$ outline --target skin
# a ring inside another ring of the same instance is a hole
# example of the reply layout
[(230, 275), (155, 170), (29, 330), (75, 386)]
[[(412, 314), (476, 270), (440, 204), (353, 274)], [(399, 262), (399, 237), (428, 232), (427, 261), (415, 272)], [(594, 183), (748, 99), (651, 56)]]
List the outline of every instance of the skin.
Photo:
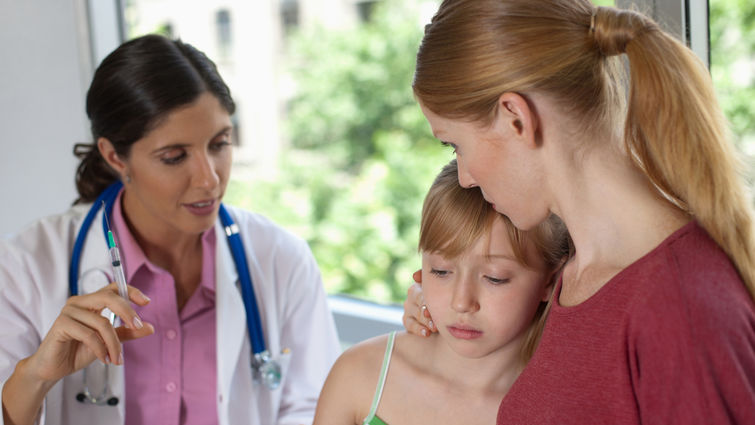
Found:
[[(465, 187), (479, 186), (496, 210), (508, 216), (518, 228), (525, 230), (542, 221), (552, 212), (564, 221), (574, 242), (575, 254), (563, 271), (563, 283), (558, 302), (565, 306), (577, 305), (589, 298), (619, 272), (649, 252), (690, 220), (688, 216), (657, 194), (646, 176), (633, 164), (624, 150), (622, 140), (609, 133), (583, 134), (576, 123), (580, 117), (569, 117), (556, 102), (543, 93), (509, 93), (501, 94), (491, 125), (441, 117), (423, 106), (422, 110), (435, 136), (455, 149), (459, 168), (459, 183)], [(415, 307), (405, 311), (415, 318), (406, 329), (419, 332), (427, 322)], [(417, 286), (410, 290), (407, 303), (420, 301), (421, 288)]]
[[(160, 125), (134, 144), (127, 158), (119, 157), (108, 140), (103, 138), (98, 141), (98, 146), (107, 162), (124, 178), (123, 213), (133, 235), (149, 259), (156, 265), (169, 271), (175, 279), (179, 309), (183, 306), (199, 284), (201, 273), (201, 234), (213, 227), (217, 219), (218, 209), (229, 179), (232, 157), (231, 133), (232, 127), (229, 114), (211, 93), (205, 92), (193, 103), (169, 113)], [(191, 205), (211, 205), (211, 212), (200, 215), (192, 212)]]
[[(479, 240), (459, 257), (450, 259), (434, 253), (423, 253), (424, 296), (440, 331), (428, 339), (404, 333), (397, 335), (388, 375), (377, 414), (390, 425), (425, 423), (442, 424), (488, 424), (494, 422), (499, 403), (523, 368), (520, 351), (525, 334), (531, 323), (537, 306), (549, 296), (548, 278), (541, 262), (530, 269), (515, 261), (504, 225), (499, 218), (491, 230), (489, 252), (487, 236)], [(360, 424), (369, 412), (383, 358), (387, 337), (383, 336), (359, 344), (346, 351), (335, 364), (325, 384), (318, 403), (315, 424)], [(459, 337), (459, 328), (475, 336), (470, 339)]]
[[(179, 308), (183, 306), (199, 284), (201, 273), (201, 235), (215, 224), (220, 201), (225, 190), (231, 168), (230, 116), (213, 95), (204, 92), (193, 104), (172, 111), (152, 130), (133, 144), (127, 158), (119, 157), (108, 139), (100, 138), (96, 143), (107, 163), (122, 176), (125, 187), (122, 200), (123, 213), (132, 233), (150, 261), (174, 275)], [(105, 362), (119, 365), (123, 363), (121, 342), (154, 334), (154, 327), (148, 323), (142, 323), (129, 303), (119, 297), (114, 283), (96, 292), (69, 298), (58, 317), (35, 353), (19, 362), (4, 386), (2, 394), (3, 418), (6, 424), (32, 424), (39, 413), (45, 395), (58, 380), (87, 366), (96, 358)], [(100, 313), (106, 307), (116, 313), (128, 326), (113, 328)], [(130, 301), (144, 307), (150, 300), (137, 289), (128, 286)], [(192, 213), (191, 205), (199, 202), (209, 203), (211, 211), (201, 214)]]

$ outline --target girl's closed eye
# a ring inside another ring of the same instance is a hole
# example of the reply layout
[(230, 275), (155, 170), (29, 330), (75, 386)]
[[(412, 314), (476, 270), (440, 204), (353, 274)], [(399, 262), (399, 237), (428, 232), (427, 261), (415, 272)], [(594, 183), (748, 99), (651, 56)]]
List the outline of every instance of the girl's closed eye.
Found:
[(432, 267), (430, 273), (439, 277), (444, 277), (448, 275), (450, 271), (446, 270), (439, 269), (433, 268)]

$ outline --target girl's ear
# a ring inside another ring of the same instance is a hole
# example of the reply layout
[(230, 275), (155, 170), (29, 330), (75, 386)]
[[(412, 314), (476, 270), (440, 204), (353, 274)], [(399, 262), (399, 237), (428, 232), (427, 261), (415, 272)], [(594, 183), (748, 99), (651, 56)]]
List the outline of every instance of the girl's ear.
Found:
[(122, 180), (128, 175), (127, 170), (127, 164), (120, 158), (113, 145), (107, 138), (101, 137), (97, 139), (97, 147), (100, 153), (108, 165), (120, 175)]
[(534, 148), (538, 147), (538, 140), (536, 136), (538, 129), (538, 118), (535, 109), (525, 97), (517, 93), (511, 92), (506, 92), (501, 95), (498, 100), (497, 117), (498, 123), (504, 129), (525, 143), (527, 147)]

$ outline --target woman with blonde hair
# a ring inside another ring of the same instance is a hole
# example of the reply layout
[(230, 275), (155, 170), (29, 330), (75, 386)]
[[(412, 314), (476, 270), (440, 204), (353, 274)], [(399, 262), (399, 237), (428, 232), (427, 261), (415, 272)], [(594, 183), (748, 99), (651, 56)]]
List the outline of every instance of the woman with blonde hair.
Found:
[[(672, 423), (755, 423), (755, 245), (752, 207), (707, 70), (694, 54), (650, 19), (637, 12), (596, 6), (586, 0), (445, 0), (427, 28), (418, 55), (413, 90), (436, 136), (456, 151), (461, 186), (479, 186), (488, 201), (522, 230), (530, 229), (554, 213), (564, 220), (576, 248), (556, 287), (553, 305), (537, 351), (501, 404), (498, 415), (499, 424)], [(405, 324), (412, 333), (425, 333), (430, 319), (421, 314), (422, 290), (415, 284), (405, 304)]]

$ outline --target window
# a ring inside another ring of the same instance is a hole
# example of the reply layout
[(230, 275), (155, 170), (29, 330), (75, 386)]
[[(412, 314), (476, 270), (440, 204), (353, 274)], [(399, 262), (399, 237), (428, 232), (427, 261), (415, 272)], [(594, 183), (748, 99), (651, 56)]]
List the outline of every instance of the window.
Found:
[[(416, 250), (422, 199), (434, 176), (451, 155), (434, 141), (410, 90), (414, 59), (422, 32), (421, 12), (429, 8), (436, 9), (438, 2), (410, 2), (395, 0), (334, 2), (335, 10), (321, 10), (315, 0), (282, 0), (274, 5), (263, 5), (268, 2), (227, 1), (221, 11), (199, 2), (189, 8), (179, 0), (130, 0), (127, 26), (129, 37), (156, 30), (152, 26), (172, 16), (175, 35), (205, 51), (217, 63), (238, 104), (237, 123), (243, 130), (226, 201), (261, 213), (308, 240), (319, 263), (328, 293), (343, 293), (384, 303), (403, 301), (413, 271), (421, 265)], [(242, 22), (249, 31), (234, 33), (233, 22)], [(268, 20), (269, 13), (281, 13), (282, 20)], [(234, 50), (231, 45), (249, 46)]]
[[(220, 11), (202, 1), (188, 5), (180, 0), (130, 0), (125, 3), (128, 37), (161, 30), (195, 45), (216, 61), (239, 106), (234, 121), (240, 131), (233, 173), (225, 201), (263, 214), (307, 240), (319, 263), (328, 293), (353, 296), (388, 304), (402, 302), (413, 271), (421, 265), (416, 248), (422, 199), (436, 173), (451, 157), (450, 152), (439, 148), (409, 90), (416, 52), (424, 27), (441, 2), (434, 0), (332, 1), (324, 9), (320, 0), (280, 0), (276, 2), (226, 1)], [(738, 0), (710, 0), (710, 37), (713, 78), (738, 145), (752, 157), (755, 153), (755, 89), (753, 73), (755, 66), (755, 3)], [(658, 20), (675, 25), (692, 38), (708, 32), (696, 17), (708, 17), (706, 2), (701, 0), (636, 0), (640, 8), (655, 13)], [(596, 5), (628, 7), (630, 0), (595, 0)], [(244, 31), (234, 32), (234, 23), (243, 23)], [(390, 322), (396, 327), (399, 323), (394, 313)]]
[(711, 72), (720, 102), (726, 116), (729, 120), (734, 141), (747, 157), (751, 186), (755, 167), (755, 104), (753, 100), (755, 96), (755, 3), (735, 0), (710, 0), (710, 42)]
[(231, 12), (227, 9), (221, 9), (216, 12), (216, 24), (218, 48), (219, 52), (223, 57), (227, 57), (231, 54), (232, 44)]
[(298, 0), (282, 0), (280, 6), (282, 25), (286, 33), (290, 32), (299, 26), (299, 4)]

